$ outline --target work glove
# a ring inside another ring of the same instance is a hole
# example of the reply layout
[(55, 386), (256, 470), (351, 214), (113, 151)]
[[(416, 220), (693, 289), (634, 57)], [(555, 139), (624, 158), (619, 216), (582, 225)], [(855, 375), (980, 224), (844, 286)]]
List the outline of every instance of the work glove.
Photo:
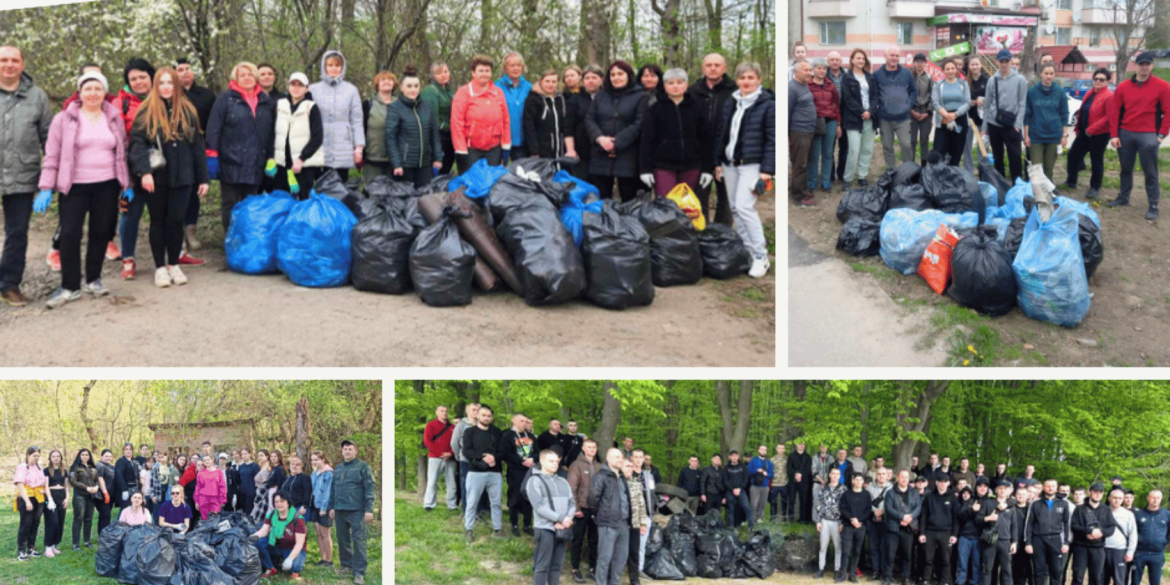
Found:
[(292, 570), (294, 558), (290, 555), (288, 558), (287, 556), (282, 564), (283, 570), (287, 572)]
[(653, 188), (654, 184), (655, 184), (654, 175), (649, 173), (641, 174), (640, 177), (641, 181), (649, 188)]
[(217, 156), (208, 156), (207, 161), (209, 180), (217, 180), (218, 178), (219, 164)]
[(710, 186), (713, 181), (713, 175), (709, 173), (701, 173), (699, 184), (701, 188), (705, 189)]
[(764, 195), (769, 189), (770, 185), (770, 181), (766, 181), (760, 178), (756, 183), (752, 190), (753, 194), (759, 197)]
[(123, 491), (121, 495), (122, 495), (122, 501), (129, 501), (129, 492), (127, 491)]
[(55, 502), (51, 496), (50, 497), (46, 499), (46, 503), (48, 511), (55, 511), (56, 507), (56, 506)]
[(39, 214), (47, 211), (51, 203), (52, 198), (52, 194), (51, 190), (45, 189), (40, 191), (39, 191), (35, 199), (33, 208), (35, 212)]
[(298, 182), (293, 171), (291, 169), (287, 171), (288, 182), (291, 194), (298, 194), (300, 191), (300, 187)]
[(275, 177), (277, 170), (277, 166), (274, 159), (268, 159), (265, 167), (264, 174), (270, 178)]
[(104, 504), (110, 504), (110, 498), (108, 493), (105, 493), (104, 496)]
[(125, 189), (122, 195), (122, 199), (123, 199), (127, 202), (132, 202), (134, 198), (134, 191), (132, 187)]

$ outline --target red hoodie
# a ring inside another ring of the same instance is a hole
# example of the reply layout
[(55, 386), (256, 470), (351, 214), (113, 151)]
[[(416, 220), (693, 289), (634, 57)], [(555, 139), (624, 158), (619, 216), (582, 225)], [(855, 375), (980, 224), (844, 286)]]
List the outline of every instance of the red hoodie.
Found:
[[(1142, 133), (1155, 133), (1165, 136), (1170, 134), (1170, 84), (1159, 78), (1152, 76), (1144, 83), (1137, 82), (1135, 75), (1117, 86), (1109, 107), (1109, 122), (1110, 135), (1115, 138), (1119, 136), (1119, 129)], [(1160, 111), (1160, 121), (1156, 119)]]
[(428, 422), (424, 430), (424, 443), (427, 448), (429, 457), (434, 458), (438, 458), (445, 454), (452, 454), (451, 441), (455, 425), (448, 420), (447, 424), (435, 419)]

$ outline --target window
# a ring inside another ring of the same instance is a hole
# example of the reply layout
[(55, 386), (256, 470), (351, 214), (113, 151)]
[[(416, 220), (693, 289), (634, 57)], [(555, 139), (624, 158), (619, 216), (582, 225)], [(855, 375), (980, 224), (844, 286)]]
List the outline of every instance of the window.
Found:
[(1057, 10), (1072, 10), (1072, 0), (1058, 0), (1057, 5)]
[(1090, 10), (1094, 9), (1094, 0), (1084, 0), (1083, 5), (1083, 9), (1086, 10)]
[(1071, 44), (1071, 40), (1072, 28), (1056, 28), (1056, 45), (1062, 46)]
[(820, 23), (820, 35), (819, 42), (823, 45), (842, 45), (846, 44), (845, 21), (825, 21)]
[(913, 33), (913, 22), (899, 22), (897, 25), (897, 43), (905, 46), (914, 44)]
[(1096, 27), (1090, 27), (1089, 34), (1089, 45), (1095, 47), (1100, 46), (1101, 42), (1101, 32), (1100, 28)]

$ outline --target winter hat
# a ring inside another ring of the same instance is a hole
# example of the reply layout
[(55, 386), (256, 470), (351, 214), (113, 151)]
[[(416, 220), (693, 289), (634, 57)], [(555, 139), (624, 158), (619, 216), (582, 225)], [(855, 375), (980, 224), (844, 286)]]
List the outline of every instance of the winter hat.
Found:
[(104, 91), (108, 93), (109, 91), (108, 81), (102, 73), (98, 72), (89, 72), (80, 76), (77, 83), (78, 91), (86, 82), (95, 80), (101, 83)]
[(124, 81), (125, 85), (129, 86), (129, 72), (132, 70), (137, 70), (146, 72), (152, 80), (155, 74), (155, 69), (147, 60), (136, 57), (130, 59), (127, 63), (124, 69)]

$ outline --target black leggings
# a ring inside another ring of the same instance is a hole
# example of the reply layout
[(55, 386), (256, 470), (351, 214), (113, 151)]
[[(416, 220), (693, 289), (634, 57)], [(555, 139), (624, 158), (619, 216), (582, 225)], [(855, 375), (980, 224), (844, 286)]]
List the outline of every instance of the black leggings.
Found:
[(59, 499), (54, 497), (55, 509), (51, 511), (46, 508), (44, 512), (45, 530), (44, 544), (46, 547), (59, 545), (62, 539), (67, 506), (63, 495)]
[(112, 511), (113, 507), (113, 503), (104, 503), (104, 497), (102, 501), (95, 501), (95, 505), (98, 515), (98, 526), (97, 526), (99, 535), (111, 522)]
[(41, 519), (45, 506), (44, 502), (39, 502), (31, 498), (32, 510), (26, 509), (26, 505), (22, 498), (18, 497), (16, 504), (19, 511), (19, 524), (17, 542), (18, 552), (27, 552), (34, 549)]
[(616, 177), (600, 175), (590, 175), (589, 182), (598, 188), (601, 199), (613, 199), (614, 185), (616, 181), (618, 191), (622, 202), (629, 201), (635, 198), (641, 185), (640, 179), (636, 177)]
[(961, 163), (963, 150), (967, 134), (969, 130), (965, 116), (956, 119), (956, 124), (962, 124), (959, 132), (953, 132), (945, 127), (934, 127), (934, 149), (945, 161), (949, 155), (949, 165), (958, 167)]
[(232, 211), (235, 205), (240, 202), (249, 195), (258, 193), (258, 187), (254, 185), (223, 183), (222, 180), (220, 184), (221, 194), (221, 219), (225, 237), (230, 228)]
[[(988, 135), (995, 160), (994, 165), (997, 171), (1012, 183), (1018, 178), (1022, 178), (1022, 163), (1021, 159), (1022, 139), (1020, 132), (1014, 127), (1003, 127), (988, 123)], [(1005, 148), (1007, 153), (1008, 168), (1010, 172), (1010, 176), (1004, 172)]]
[(455, 162), (455, 155), (450, 130), (440, 130), (439, 133), (444, 155), (442, 161), (442, 167), (440, 171), (441, 174), (447, 174), (451, 172)]
[(95, 502), (91, 494), (83, 490), (79, 494), (75, 492), (72, 503), (73, 510), (72, 531), (72, 542), (73, 546), (80, 546), (82, 533), (84, 531), (84, 543), (91, 543), (91, 536), (93, 515), (95, 507)]
[(1096, 189), (1100, 189), (1103, 176), (1103, 156), (1110, 138), (1109, 134), (1102, 134), (1095, 136), (1087, 136), (1083, 134), (1078, 134), (1067, 154), (1067, 169), (1068, 177), (1066, 183), (1075, 186), (1081, 165), (1083, 165), (1085, 154), (1089, 155), (1091, 164), (1090, 187)]
[(155, 192), (148, 194), (147, 205), (150, 215), (149, 240), (156, 268), (177, 265), (182, 249), (184, 234), (184, 225), (191, 197), (195, 196), (196, 186), (180, 186), (172, 187), (159, 180), (155, 185)]
[(502, 161), (502, 150), (500, 145), (489, 150), (480, 150), (469, 148), (467, 155), (456, 155), (456, 163), (459, 168), (459, 173), (463, 174), (480, 159), (487, 159), (489, 166), (499, 166)]
[(100, 278), (107, 243), (113, 238), (118, 211), (119, 185), (115, 179), (100, 183), (74, 184), (68, 194), (61, 196), (59, 205), (61, 230), (60, 246), (62, 269), (62, 288), (72, 291), (80, 290), (82, 265), (81, 248), (82, 233), (88, 219), (88, 238), (85, 257), (85, 267), (86, 283), (92, 283)]

